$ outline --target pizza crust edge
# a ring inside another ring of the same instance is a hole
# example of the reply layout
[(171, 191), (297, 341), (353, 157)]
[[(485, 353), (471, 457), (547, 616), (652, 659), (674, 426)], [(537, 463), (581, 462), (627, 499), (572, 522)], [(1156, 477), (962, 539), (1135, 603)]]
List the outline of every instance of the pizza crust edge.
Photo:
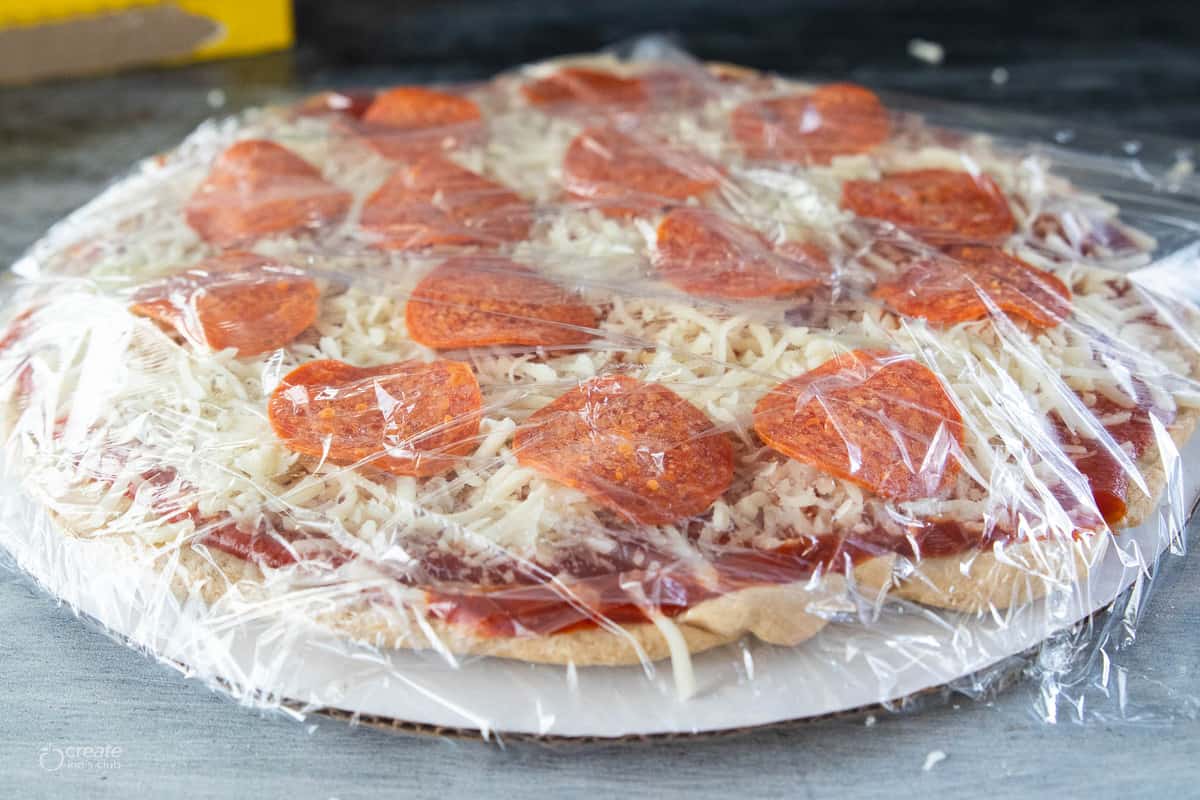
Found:
[[(1070, 574), (1081, 580), (1103, 555), (1109, 538), (1108, 533), (1077, 540), (1068, 559), (1065, 551), (1059, 550), (1057, 563), (1047, 563), (1046, 551), (1037, 552), (1025, 542), (1008, 549), (1003, 561), (992, 552), (976, 549), (960, 555), (921, 559), (915, 563), (915, 574), (909, 575), (872, 571), (864, 575), (867, 585), (896, 597), (936, 608), (972, 613), (1005, 609), (1043, 597), (1052, 584), (1062, 582)], [(1134, 497), (1129, 501), (1126, 516), (1113, 531), (1137, 528), (1151, 518), (1158, 506), (1168, 480), (1156, 445), (1147, 450), (1137, 465), (1146, 482), (1149, 494), (1131, 487)], [(1181, 448), (1191, 437), (1200, 421), (1200, 409), (1184, 408), (1168, 430), (1177, 448)], [(1036, 564), (1040, 567), (1050, 566), (1051, 570), (1042, 570), (1035, 574), (1020, 564)], [(903, 570), (902, 558), (896, 565)]]
[[(457, 655), (484, 655), (537, 663), (585, 666), (621, 666), (661, 660), (674, 655), (666, 634), (653, 622), (580, 629), (551, 635), (502, 637), (476, 635), (467, 627), (432, 618), (417, 619), (417, 609), (399, 609), (368, 600), (347, 604), (331, 613), (310, 614), (305, 606), (284, 613), (277, 623), (314, 626), (357, 642), (395, 649), (443, 651)], [(809, 610), (814, 606), (846, 597), (846, 582), (841, 575), (827, 575), (816, 590), (806, 582), (745, 588), (707, 600), (668, 620), (668, 625), (677, 628), (691, 655), (737, 641), (749, 633), (770, 644), (793, 647), (814, 636), (829, 623), (825, 617)], [(267, 599), (262, 570), (253, 563), (210, 547), (181, 546), (164, 549), (143, 543), (130, 534), (115, 536), (90, 536), (74, 530), (60, 515), (49, 514), (59, 533), (79, 545), (111, 548), (109, 556), (129, 565), (142, 565), (161, 581), (168, 581), (171, 594), (180, 604), (196, 598), (209, 608), (217, 605), (232, 591), (241, 596), (232, 603), (251, 603)], [(888, 556), (859, 566), (860, 572), (876, 561), (891, 563)]]

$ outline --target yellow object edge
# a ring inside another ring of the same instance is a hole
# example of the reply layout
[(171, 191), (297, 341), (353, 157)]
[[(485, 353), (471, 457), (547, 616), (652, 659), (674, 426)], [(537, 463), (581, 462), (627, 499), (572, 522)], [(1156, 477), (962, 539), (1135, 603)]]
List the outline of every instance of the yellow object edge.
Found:
[(74, 18), (118, 13), (132, 9), (172, 5), (187, 13), (207, 18), (220, 26), (220, 32), (179, 62), (259, 52), (285, 48), (293, 43), (293, 18), (290, 0), (174, 0), (170, 2), (151, 0), (3, 0), (0, 4), (0, 28), (28, 26), (67, 22)]

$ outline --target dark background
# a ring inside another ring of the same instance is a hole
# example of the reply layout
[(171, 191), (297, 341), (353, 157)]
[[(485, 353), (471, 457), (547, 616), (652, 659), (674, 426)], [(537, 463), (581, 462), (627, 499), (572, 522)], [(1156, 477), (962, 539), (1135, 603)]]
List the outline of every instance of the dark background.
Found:
[[(561, 0), (450, 0), (418, 2), (297, 0), (301, 72), (330, 78), (340, 73), (372, 75), (380, 65), (431, 78), (472, 78), (557, 53), (595, 49), (644, 32), (669, 32), (694, 55), (788, 73), (854, 79), (872, 86), (1037, 112), (1066, 113), (1078, 119), (1120, 123), (1138, 129), (1200, 138), (1200, 2), (987, 2), (823, 0), (687, 0), (572, 2)], [(921, 63), (907, 54), (907, 43), (914, 37), (942, 43), (947, 57), (939, 67)], [(1009, 70), (1008, 84), (996, 87), (990, 79), (995, 66)]]

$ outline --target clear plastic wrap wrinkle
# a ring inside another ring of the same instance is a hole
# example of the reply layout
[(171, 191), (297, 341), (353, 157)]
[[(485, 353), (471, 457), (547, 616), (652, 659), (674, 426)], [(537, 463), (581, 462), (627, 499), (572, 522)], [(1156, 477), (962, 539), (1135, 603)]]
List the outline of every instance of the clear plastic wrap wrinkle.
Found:
[(13, 267), (0, 338), (4, 481), (0, 545), (48, 590), (125, 639), (252, 705), (481, 732), (600, 737), (733, 729), (884, 704), (901, 708), (936, 686), (982, 697), (1023, 668), (1044, 720), (1127, 717), (1136, 699), (1108, 682), (1112, 646), (1129, 638), (1161, 559), (1180, 552), (1196, 486), (1199, 338), (1200, 188), (1183, 153), (1160, 141), (1133, 162), (1047, 143), (1031, 122), (699, 62), (653, 41), (627, 51), (537, 63), (474, 85), (333, 92), (204, 124), (173, 151), (150, 159), (52, 230)]

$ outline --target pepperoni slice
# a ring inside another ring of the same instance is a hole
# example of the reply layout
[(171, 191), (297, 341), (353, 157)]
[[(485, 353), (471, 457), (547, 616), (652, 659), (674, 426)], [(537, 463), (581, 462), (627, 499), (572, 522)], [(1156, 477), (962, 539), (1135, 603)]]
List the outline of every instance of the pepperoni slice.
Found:
[(665, 279), (688, 293), (705, 296), (732, 298), (755, 298), (790, 295), (811, 290), (829, 281), (830, 265), (820, 249), (808, 243), (789, 243), (787, 247), (777, 250), (758, 232), (730, 222), (711, 211), (686, 207), (673, 210), (662, 220), (657, 231), (656, 266)]
[(1002, 240), (1015, 231), (1016, 223), (1004, 195), (990, 177), (943, 169), (927, 169), (886, 175), (880, 181), (852, 180), (844, 183), (841, 205), (857, 215), (892, 222), (917, 237), (933, 243), (952, 242), (958, 240), (993, 242)]
[(993, 246), (949, 246), (943, 254), (917, 255), (897, 278), (876, 287), (873, 295), (901, 314), (923, 318), (938, 325), (950, 325), (989, 317), (989, 302), (1005, 313), (1022, 318), (1040, 327), (1055, 327), (1069, 315), (1071, 294), (1066, 285), (1052, 274), (1038, 269)]
[(522, 85), (521, 91), (529, 103), (539, 106), (574, 104), (590, 106), (613, 106), (635, 108), (645, 104), (649, 98), (644, 81), (634, 77), (625, 77), (603, 70), (584, 67), (565, 67), (548, 76)]
[(835, 156), (869, 152), (889, 138), (890, 124), (888, 113), (875, 94), (864, 87), (848, 83), (822, 86), (813, 92), (748, 102), (735, 109), (731, 116), (732, 133), (749, 158), (821, 165), (829, 164)]
[(328, 225), (342, 218), (351, 204), (351, 195), (324, 180), (316, 168), (282, 146), (264, 140), (245, 140), (232, 145), (217, 160), (210, 174), (191, 197), (185, 209), (187, 222), (202, 238), (220, 247), (231, 247), (274, 234), (295, 233)]
[(229, 251), (161, 282), (144, 288), (135, 294), (130, 311), (173, 327), (186, 338), (215, 350), (233, 348), (243, 357), (271, 351), (287, 345), (314, 322), (318, 313), (319, 290), (314, 281), (280, 262), (252, 253)]
[(731, 443), (700, 410), (663, 386), (619, 375), (592, 378), (534, 413), (513, 439), (518, 462), (580, 491), (599, 504), (641, 524), (660, 525), (701, 514), (732, 484), (733, 454)]
[(696, 154), (680, 150), (662, 143), (637, 140), (610, 128), (590, 128), (581, 133), (570, 144), (563, 163), (563, 180), (568, 193), (582, 199), (595, 202), (607, 216), (626, 217), (655, 212), (660, 209), (680, 204), (689, 198), (704, 195), (716, 187), (721, 179), (720, 171)]
[(777, 386), (756, 405), (753, 426), (766, 445), (792, 458), (858, 484), (878, 494), (898, 500), (909, 500), (937, 495), (952, 485), (959, 469), (954, 453), (963, 441), (962, 417), (935, 374), (908, 356), (881, 351), (856, 351), (835, 357), (811, 371)]
[(324, 563), (330, 568), (335, 568), (353, 559), (354, 555), (328, 539), (302, 535), (296, 532), (269, 529), (265, 524), (252, 531), (246, 531), (231, 520), (222, 522), (219, 518), (198, 518), (197, 528), (209, 529), (200, 540), (204, 545), (271, 569), (279, 569), (299, 563)]
[(380, 248), (400, 250), (410, 250), (441, 246), (481, 245), (490, 246), (523, 240), (528, 234), (533, 220), (533, 209), (527, 202), (507, 188), (439, 156), (428, 156), (412, 166), (399, 170), (369, 198), (364, 207), (361, 223), (364, 229), (376, 235)]
[(1127, 409), (1104, 395), (1096, 394), (1089, 408), (1093, 430), (1072, 431), (1056, 413), (1051, 420), (1066, 450), (1070, 451), (1075, 466), (1088, 482), (1097, 510), (1108, 525), (1116, 525), (1126, 516), (1129, 485), (1129, 474), (1107, 445), (1090, 434), (1103, 427), (1118, 445), (1127, 448), (1127, 455), (1135, 462), (1150, 449), (1154, 441), (1154, 427), (1149, 417), (1154, 416), (1166, 426), (1175, 420), (1175, 410), (1154, 407), (1146, 395), (1135, 405)]
[(407, 159), (428, 150), (457, 145), (478, 136), (482, 128), (482, 115), (477, 104), (465, 97), (420, 87), (403, 86), (391, 89), (380, 94), (362, 116), (362, 132), (371, 146), (384, 157), (396, 159)]
[(365, 464), (396, 475), (431, 476), (452, 468), (459, 457), (474, 451), (480, 422), (481, 392), (469, 364), (453, 361), (409, 361), (368, 368), (358, 367), (335, 360), (320, 360), (304, 364), (286, 375), (268, 400), (268, 414), (273, 430), (289, 450), (340, 465)]
[(406, 322), (409, 334), (417, 342), (439, 350), (494, 345), (557, 346), (585, 343), (595, 336), (596, 312), (568, 291), (536, 275), (527, 267), (502, 258), (461, 258), (448, 261), (436, 268), (415, 287), (406, 306)]
[(368, 90), (323, 91), (307, 98), (296, 108), (301, 115), (340, 115), (355, 119), (361, 119), (376, 98), (375, 92)]

